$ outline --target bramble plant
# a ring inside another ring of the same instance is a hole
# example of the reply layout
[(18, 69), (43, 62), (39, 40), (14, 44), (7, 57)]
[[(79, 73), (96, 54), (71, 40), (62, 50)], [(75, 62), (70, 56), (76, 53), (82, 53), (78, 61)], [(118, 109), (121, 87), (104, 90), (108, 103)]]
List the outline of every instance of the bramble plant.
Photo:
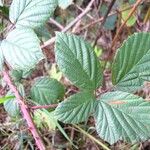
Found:
[[(9, 18), (11, 22), (10, 32), (7, 35), (0, 43), (0, 67), (4, 82), (8, 85), (10, 89), (4, 98), (0, 98), (0, 103), (3, 103), (6, 111), (13, 117), (17, 116), (21, 113), (26, 121), (36, 141), (37, 146), (41, 149), (45, 149), (43, 142), (39, 142), (41, 139), (32, 120), (28, 107), (26, 103), (31, 102), (35, 105), (40, 106), (57, 104), (57, 107), (50, 110), (42, 109), (34, 112), (35, 118), (40, 122), (35, 121), (37, 124), (43, 122), (38, 120), (42, 114), (46, 118), (45, 123), (52, 124), (51, 128), (60, 127), (58, 121), (69, 124), (78, 124), (83, 122), (87, 122), (90, 116), (94, 117), (95, 121), (96, 131), (101, 138), (111, 144), (112, 144), (120, 140), (133, 143), (140, 141), (144, 141), (150, 138), (150, 102), (134, 94), (139, 89), (144, 86), (145, 82), (150, 81), (150, 33), (143, 32), (134, 34), (130, 36), (123, 42), (122, 46), (118, 49), (111, 68), (112, 76), (112, 88), (105, 92), (97, 96), (97, 89), (103, 87), (103, 68), (101, 67), (101, 63), (97, 57), (92, 46), (80, 37), (70, 33), (56, 32), (55, 43), (55, 47), (54, 49), (56, 62), (60, 71), (70, 80), (73, 85), (79, 88), (79, 92), (68, 97), (61, 101), (65, 96), (65, 90), (63, 85), (58, 80), (45, 76), (36, 78), (29, 92), (25, 92), (21, 79), (27, 77), (41, 60), (45, 59), (46, 56), (43, 54), (38, 36), (38, 32), (48, 18), (53, 15), (54, 11), (59, 4), (56, 0), (13, 0), (9, 13)], [(67, 6), (63, 3), (62, 7), (66, 8)]]

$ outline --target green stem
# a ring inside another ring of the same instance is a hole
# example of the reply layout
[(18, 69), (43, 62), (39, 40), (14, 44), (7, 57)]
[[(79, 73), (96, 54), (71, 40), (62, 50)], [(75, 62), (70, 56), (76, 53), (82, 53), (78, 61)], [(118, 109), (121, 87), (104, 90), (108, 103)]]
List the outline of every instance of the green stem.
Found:
[(94, 137), (89, 134), (81, 128), (78, 126), (74, 124), (74, 125), (77, 129), (81, 131), (81, 133), (82, 133), (92, 140), (93, 141), (100, 145), (102, 147), (106, 150), (112, 150), (110, 149), (105, 145)]

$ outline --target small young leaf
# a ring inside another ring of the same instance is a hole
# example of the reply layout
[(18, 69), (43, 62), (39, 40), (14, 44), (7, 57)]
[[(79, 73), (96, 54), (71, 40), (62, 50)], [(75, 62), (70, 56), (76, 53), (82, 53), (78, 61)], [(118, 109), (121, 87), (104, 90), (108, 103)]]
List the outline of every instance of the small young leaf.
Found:
[(62, 72), (58, 71), (57, 68), (56, 64), (52, 64), (51, 67), (50, 72), (49, 70), (50, 77), (55, 79), (59, 81), (61, 80), (62, 76)]
[(149, 116), (150, 111), (150, 102), (145, 100), (140, 97), (125, 92), (117, 91), (115, 92), (110, 92), (103, 95), (100, 98), (96, 103), (95, 111), (94, 115), (96, 120), (96, 129), (99, 135), (105, 140), (111, 144), (115, 143), (119, 140), (123, 140), (125, 141), (134, 143), (139, 141), (143, 141), (150, 138), (150, 114)]
[(55, 130), (55, 129), (57, 125), (57, 121), (54, 117), (54, 112), (49, 112), (46, 110), (35, 110), (34, 113), (34, 121), (38, 127), (42, 128), (46, 126), (47, 128), (48, 126), (49, 131), (51, 131)]
[(57, 63), (60, 69), (73, 83), (74, 84), (82, 89), (94, 90), (95, 89), (100, 86), (102, 79), (102, 74), (100, 64), (91, 46), (82, 39), (77, 36), (63, 33), (57, 33), (56, 40), (55, 50), (56, 58)]
[(19, 81), (23, 78), (26, 78), (30, 76), (32, 74), (33, 70), (33, 69), (29, 70), (23, 70), (25, 71), (21, 70), (12, 70), (10, 73), (11, 77), (13, 80), (13, 81), (17, 82), (21, 82)]
[(59, 7), (63, 8), (61, 9), (66, 9), (67, 7), (73, 3), (73, 0), (58, 0), (58, 3)]
[(37, 78), (31, 89), (31, 98), (36, 102), (42, 105), (51, 104), (57, 103), (59, 98), (60, 99), (63, 98), (64, 94), (64, 88), (58, 81), (54, 79), (50, 79), (49, 77), (39, 77), (41, 78)]
[(140, 86), (142, 86), (144, 81), (150, 81), (150, 37), (150, 33), (136, 33), (128, 38), (123, 44), (121, 48), (119, 48), (118, 52), (115, 59), (113, 63), (112, 72), (112, 80), (117, 89), (131, 92), (136, 90), (140, 88)]
[(46, 41), (51, 38), (50, 32), (48, 31), (47, 27), (43, 25), (44, 26), (38, 27), (40, 28), (35, 29), (35, 32), (41, 41), (44, 41), (42, 42)]
[(7, 38), (2, 41), (1, 46), (4, 56), (6, 60), (13, 69), (20, 70), (28, 70), (34, 67), (40, 60), (44, 58), (42, 51), (39, 44), (39, 41), (36, 35), (33, 31), (32, 29), (26, 28), (17, 28), (8, 34)]
[(19, 82), (22, 78), (23, 71), (21, 70), (12, 70), (10, 73), (11, 77), (14, 82)]
[(86, 121), (91, 114), (93, 110), (94, 104), (94, 97), (92, 93), (88, 91), (80, 93), (79, 93), (72, 96), (60, 103), (56, 109), (55, 108), (55, 113), (54, 113), (57, 119), (65, 123), (77, 123), (81, 122)]
[(52, 16), (55, 9), (57, 5), (57, 0), (13, 0), (13, 1), (10, 8), (10, 14), (9, 12), (10, 19), (12, 23), (16, 24), (16, 26), (23, 26), (28, 27), (35, 28), (39, 27), (44, 24), (45, 21), (51, 16)]

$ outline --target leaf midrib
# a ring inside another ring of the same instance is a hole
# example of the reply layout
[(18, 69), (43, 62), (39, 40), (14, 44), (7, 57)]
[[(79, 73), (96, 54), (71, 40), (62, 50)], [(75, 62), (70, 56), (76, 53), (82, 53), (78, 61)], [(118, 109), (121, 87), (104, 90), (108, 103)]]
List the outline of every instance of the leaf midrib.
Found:
[[(116, 86), (125, 79), (128, 75), (129, 73), (130, 75), (130, 71), (131, 73), (134, 69), (134, 68), (138, 67), (137, 66), (143, 58), (144, 56), (145, 58), (145, 56), (150, 50), (150, 48), (146, 53), (146, 54), (142, 56), (140, 60), (128, 71), (118, 82), (116, 85)], [(138, 73), (138, 72), (137, 71), (137, 73)], [(137, 78), (137, 77), (136, 76), (136, 78)]]
[[(83, 68), (81, 63), (80, 62), (77, 58), (75, 54), (74, 54), (70, 48), (61, 36), (59, 36), (64, 43), (68, 48), (71, 53), (74, 57), (76, 61), (80, 64), (80, 69), (81, 67), (84, 73), (85, 73), (88, 78), (88, 79), (92, 84), (93, 85), (92, 81), (94, 80), (91, 80), (91, 79), (87, 73)], [(60, 42), (59, 44), (61, 44)], [(68, 37), (67, 36), (67, 38), (68, 38)]]
[[(112, 110), (113, 109), (117, 109), (118, 112), (119, 110), (119, 112), (124, 114), (135, 120), (137, 121), (135, 122), (138, 122), (142, 124), (146, 127), (145, 124), (139, 120), (135, 119), (132, 114), (128, 114), (122, 110), (121, 110), (116, 107), (112, 107), (114, 106), (110, 105), (102, 100), (101, 99), (100, 104), (102, 102), (103, 103), (110, 106)], [(148, 128), (146, 128), (146, 129), (147, 129)]]

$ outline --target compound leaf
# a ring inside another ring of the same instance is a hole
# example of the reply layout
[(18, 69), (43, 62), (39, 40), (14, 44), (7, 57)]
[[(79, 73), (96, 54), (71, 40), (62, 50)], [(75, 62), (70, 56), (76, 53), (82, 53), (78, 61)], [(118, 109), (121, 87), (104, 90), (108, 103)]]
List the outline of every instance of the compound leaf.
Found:
[(56, 40), (55, 50), (56, 58), (57, 63), (60, 69), (73, 83), (74, 84), (82, 89), (94, 90), (95, 89), (101, 84), (102, 76), (100, 64), (91, 46), (81, 38), (77, 36), (69, 34), (61, 33), (57, 33)]
[(142, 98), (125, 92), (117, 91), (115, 92), (110, 92), (103, 95), (101, 97), (96, 103), (95, 111), (94, 115), (96, 120), (96, 129), (99, 135), (105, 140), (111, 144), (115, 143), (119, 140), (123, 140), (125, 141), (135, 143), (133, 142), (143, 141), (150, 138), (150, 114), (149, 116), (150, 111), (150, 102), (145, 100)]
[(33, 31), (32, 29), (26, 28), (19, 28), (14, 30), (8, 34), (7, 38), (2, 41), (1, 47), (3, 51), (4, 56), (6, 60), (13, 69), (20, 70), (28, 70), (34, 67), (38, 62), (44, 58), (42, 51), (39, 44), (39, 41), (36, 35)]
[(65, 92), (64, 89), (63, 85), (61, 83), (54, 79), (50, 79), (49, 77), (39, 77), (41, 78), (37, 78), (31, 89), (31, 98), (36, 102), (39, 104), (43, 105), (57, 103), (59, 98), (60, 99), (63, 98)]
[(88, 120), (89, 115), (92, 113), (94, 105), (94, 97), (92, 93), (88, 91), (85, 92), (79, 93), (72, 96), (60, 103), (56, 109), (55, 108), (55, 113), (54, 113), (57, 119), (65, 123), (77, 123), (82, 122)]
[(150, 79), (150, 37), (150, 33), (136, 33), (128, 38), (119, 49), (115, 59), (113, 63), (112, 73), (112, 77), (113, 83), (116, 87), (116, 88), (120, 90), (132, 92), (138, 89), (143, 85), (144, 81), (149, 81)]
[(39, 27), (44, 24), (45, 21), (51, 16), (52, 16), (55, 9), (57, 5), (57, 1), (55, 0), (13, 0), (13, 1), (10, 8), (10, 14), (9, 12), (10, 19), (12, 23), (16, 24), (16, 26), (23, 26), (28, 27), (35, 28)]

